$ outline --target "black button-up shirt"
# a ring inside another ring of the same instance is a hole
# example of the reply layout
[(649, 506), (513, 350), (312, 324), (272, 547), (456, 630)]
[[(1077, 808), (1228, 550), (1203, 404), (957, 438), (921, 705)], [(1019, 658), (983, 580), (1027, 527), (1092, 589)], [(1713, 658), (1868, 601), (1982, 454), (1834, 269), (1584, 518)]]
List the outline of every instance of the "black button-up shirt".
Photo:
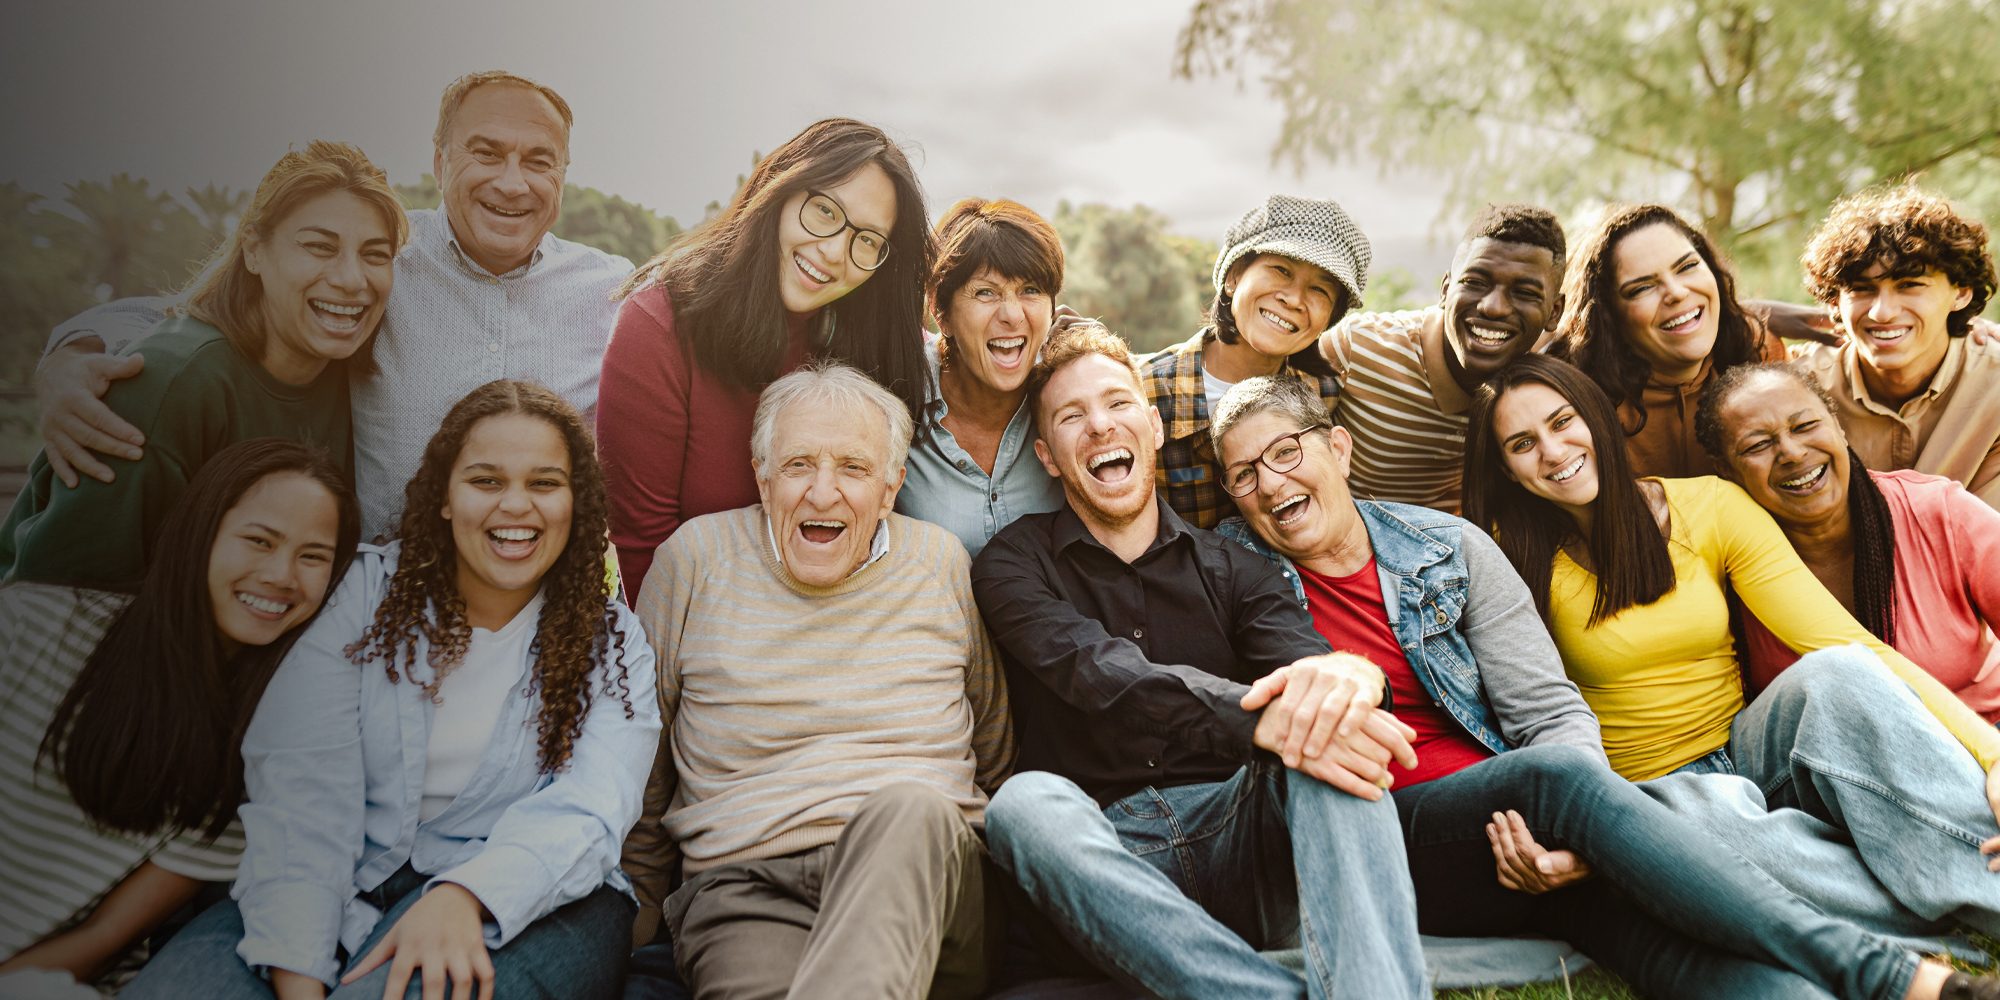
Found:
[(1212, 532), (1190, 527), (1157, 497), (1160, 531), (1148, 549), (1129, 565), (1101, 544), (1070, 508), (1021, 517), (994, 536), (973, 564), (974, 595), (1006, 668), (1018, 747), (1017, 771), (1042, 770), (1070, 778), (1104, 807), (1138, 790), (1226, 780), (1251, 759), (1258, 714), (1238, 706), (1250, 683), (1280, 667), (1330, 649), (1273, 563)]

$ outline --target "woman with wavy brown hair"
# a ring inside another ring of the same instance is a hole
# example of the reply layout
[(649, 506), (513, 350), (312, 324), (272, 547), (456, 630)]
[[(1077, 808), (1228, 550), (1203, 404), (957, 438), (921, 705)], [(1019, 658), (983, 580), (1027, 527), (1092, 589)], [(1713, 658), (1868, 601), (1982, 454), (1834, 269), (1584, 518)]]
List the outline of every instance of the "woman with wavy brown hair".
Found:
[(456, 404), (426, 448), (394, 543), (364, 547), (317, 624), (303, 636), (272, 680), (242, 743), (249, 803), (241, 809), (248, 844), (232, 904), (216, 907), (191, 924), (135, 981), (128, 996), (269, 997), (398, 997), (419, 973), (425, 997), (465, 996), (612, 998), (621, 989), (635, 905), (618, 863), (623, 838), (636, 821), (660, 731), (653, 657), (634, 616), (612, 598), (606, 577), (607, 501), (590, 433), (574, 408), (543, 386), (504, 380), (484, 385)]
[(1784, 341), (1767, 333), (1763, 321), (1738, 301), (1733, 272), (1719, 249), (1706, 235), (1664, 205), (1612, 205), (1577, 245), (1561, 288), (1566, 311), (1548, 352), (1589, 374), (1615, 406), (1635, 475), (1679, 478), (1711, 475), (1716, 471), (1695, 436), (1695, 409), (1702, 389), (1714, 373), (1742, 363), (1784, 358)]

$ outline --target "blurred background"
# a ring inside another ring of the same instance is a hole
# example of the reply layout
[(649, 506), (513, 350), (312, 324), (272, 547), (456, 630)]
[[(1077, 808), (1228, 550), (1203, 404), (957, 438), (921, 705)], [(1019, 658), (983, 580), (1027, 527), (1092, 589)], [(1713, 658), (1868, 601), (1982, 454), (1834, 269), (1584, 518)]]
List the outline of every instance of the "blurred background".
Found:
[(2000, 224), (2000, 3), (1995, 0), (1589, 0), (1489, 3), (1430, 0), (1022, 0), (976, 5), (897, 0), (635, 3), (425, 0), (335, 2), (44, 0), (11, 8), (0, 57), (0, 349), (0, 468), (22, 466), (35, 450), (32, 369), (52, 325), (100, 300), (175, 290), (230, 227), (259, 176), (291, 145), (322, 137), (357, 143), (387, 170), (411, 207), (435, 204), (430, 137), (441, 88), (461, 72), (502, 67), (551, 84), (574, 106), (573, 161), (558, 234), (641, 261), (724, 204), (756, 158), (817, 118), (840, 114), (880, 124), (911, 147), (935, 215), (965, 195), (1014, 198), (1049, 217), (1064, 235), (1071, 265), (1063, 299), (1149, 350), (1187, 338), (1198, 326), (1217, 238), (1232, 220), (1274, 191), (1338, 199), (1376, 245), (1369, 308), (1417, 307), (1433, 301), (1461, 225), (1484, 202), (1531, 199), (1558, 210), (1575, 234), (1610, 200), (1664, 199), (1700, 221), (1734, 257), (1744, 294), (1805, 302), (1795, 260), (1803, 238), (1838, 195), (1912, 175)]

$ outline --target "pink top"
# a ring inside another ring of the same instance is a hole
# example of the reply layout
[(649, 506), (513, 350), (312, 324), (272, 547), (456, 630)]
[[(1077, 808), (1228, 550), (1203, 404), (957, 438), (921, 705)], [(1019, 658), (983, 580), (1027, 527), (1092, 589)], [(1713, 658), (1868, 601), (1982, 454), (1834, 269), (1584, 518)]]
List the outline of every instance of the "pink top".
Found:
[[(657, 282), (632, 293), (619, 308), (603, 361), (596, 418), (599, 453), (607, 481), (611, 534), (628, 598), (635, 603), (657, 547), (687, 520), (705, 514), (747, 507), (759, 501), (749, 448), (752, 421), (760, 389), (731, 384), (695, 364), (692, 349), (675, 333), (673, 308)], [(791, 341), (780, 372), (789, 372), (806, 362), (808, 315), (789, 316)]]
[[(1895, 649), (1926, 670), (1988, 721), (2000, 721), (2000, 648), (1990, 624), (2000, 613), (2000, 514), (1953, 480), (1907, 470), (1871, 473), (1888, 503), (1895, 531)], [(1752, 687), (1759, 691), (1799, 657), (1746, 610), (1744, 618), (1749, 649), (1746, 665)]]

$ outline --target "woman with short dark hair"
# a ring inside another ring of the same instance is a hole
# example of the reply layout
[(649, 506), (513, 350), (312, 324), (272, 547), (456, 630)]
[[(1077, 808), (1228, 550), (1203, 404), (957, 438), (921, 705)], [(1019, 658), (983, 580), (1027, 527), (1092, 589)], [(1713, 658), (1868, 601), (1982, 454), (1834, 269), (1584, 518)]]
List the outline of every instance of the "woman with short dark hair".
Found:
[(0, 589), (0, 765), (0, 899), (0, 970), (61, 969), (82, 983), (94, 982), (208, 883), (233, 879), (244, 836), (235, 812), (244, 795), (240, 741), (266, 683), (355, 553), (359, 532), (359, 506), (325, 453), (296, 442), (264, 438), (223, 447), (194, 477), (166, 519), (144, 582), (131, 594), (22, 582)]
[(1733, 272), (1721, 252), (1707, 236), (1664, 205), (1613, 205), (1575, 247), (1562, 287), (1565, 312), (1548, 352), (1589, 374), (1615, 406), (1633, 470), (1639, 475), (1678, 478), (1712, 475), (1715, 470), (1694, 436), (1694, 409), (1702, 387), (1714, 373), (1745, 362), (1783, 359), (1786, 349), (1738, 299)]
[(847, 119), (827, 119), (810, 126), (761, 160), (726, 209), (636, 270), (620, 289), (623, 300), (604, 359), (597, 418), (612, 507), (612, 530), (626, 591), (636, 600), (656, 547), (691, 517), (752, 505), (758, 498), (748, 452), (750, 420), (761, 388), (813, 357), (844, 361), (872, 376), (918, 413), (930, 391), (922, 337), (923, 295), (934, 257), (922, 190), (902, 149), (878, 128)]
[(1026, 404), (1026, 379), (1055, 323), (1054, 304), (1064, 279), (1064, 255), (1059, 235), (1042, 217), (1016, 202), (967, 198), (951, 206), (935, 230), (939, 259), (927, 283), (927, 303), (941, 334), (928, 346), (938, 390), (919, 413), (921, 429), (910, 447), (905, 481), (897, 495), (898, 512), (946, 527), (976, 556), (994, 533), (1022, 515), (1057, 510), (1065, 503), (1061, 484), (1034, 455), (1035, 419)]

